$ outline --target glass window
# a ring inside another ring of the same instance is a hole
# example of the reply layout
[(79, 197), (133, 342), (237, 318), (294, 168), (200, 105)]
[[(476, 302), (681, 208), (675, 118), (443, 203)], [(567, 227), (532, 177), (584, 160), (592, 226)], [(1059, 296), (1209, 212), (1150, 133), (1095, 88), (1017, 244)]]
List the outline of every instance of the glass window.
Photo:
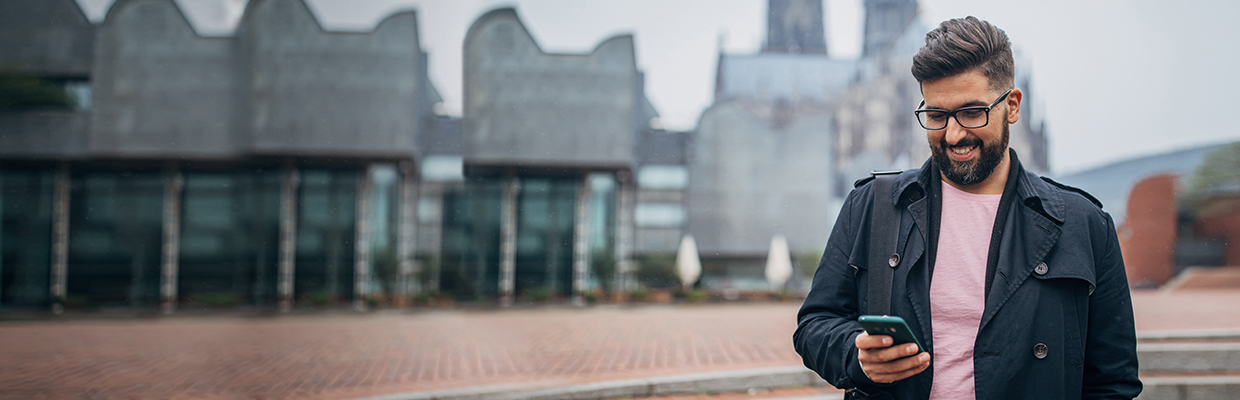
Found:
[(183, 180), (179, 264), (178, 297), (185, 306), (223, 306), (237, 304), (274, 304), (276, 298), (279, 252), (279, 208), (281, 176), (277, 169), (221, 172), (185, 172)]
[(460, 156), (442, 155), (433, 155), (424, 157), (421, 164), (421, 176), (424, 181), (437, 182), (459, 182), (463, 180), (463, 158)]
[(305, 305), (315, 306), (349, 301), (353, 298), (356, 215), (357, 188), (360, 172), (354, 169), (337, 170), (319, 169), (305, 169), (300, 171), (300, 180), (297, 209), (297, 233), (295, 279), (294, 286), (295, 296)]
[(615, 207), (616, 200), (615, 183), (615, 177), (611, 174), (591, 174), (589, 180), (591, 186), (589, 230), (589, 251), (590, 268), (588, 269), (587, 288), (594, 289), (601, 286), (610, 289), (612, 279), (614, 275), (614, 257)]
[(683, 225), (685, 218), (685, 211), (683, 205), (676, 203), (638, 203), (635, 208), (635, 212), (634, 216), (636, 225), (640, 227), (677, 227)]
[(639, 187), (647, 189), (683, 189), (687, 187), (688, 181), (688, 173), (686, 167), (678, 165), (649, 165), (638, 168), (637, 179)]
[(161, 271), (164, 176), (158, 172), (90, 172), (73, 175), (70, 205), (70, 231), (66, 302), (70, 306), (153, 306), (158, 304)]
[(501, 205), (505, 183), (503, 178), (479, 178), (469, 178), (463, 189), (446, 191), (443, 196), (442, 252), (439, 272), (440, 290), (456, 298), (476, 300), (493, 298), (498, 292)]
[(400, 261), (397, 246), (399, 239), (399, 225), (400, 176), (395, 166), (391, 164), (375, 164), (369, 171), (372, 184), (370, 196), (370, 212), (368, 224), (371, 261), (371, 293), (378, 295), (390, 295), (396, 293)]
[(52, 197), (54, 182), (54, 172), (47, 170), (6, 169), (0, 173), (0, 214), (2, 218), (0, 240), (0, 308), (18, 307), (40, 307), (48, 304), (50, 296), (49, 284), (51, 255)]
[(544, 290), (553, 296), (566, 296), (571, 293), (573, 273), (573, 250), (575, 211), (577, 192), (580, 186), (580, 178), (531, 178), (521, 178), (518, 200), (517, 231), (517, 246), (514, 289), (518, 296), (527, 295), (534, 290)]

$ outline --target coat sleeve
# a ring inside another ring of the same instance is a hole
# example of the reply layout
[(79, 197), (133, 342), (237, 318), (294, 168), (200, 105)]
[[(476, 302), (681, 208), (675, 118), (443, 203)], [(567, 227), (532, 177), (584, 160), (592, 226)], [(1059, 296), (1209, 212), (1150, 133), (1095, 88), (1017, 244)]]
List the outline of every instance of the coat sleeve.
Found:
[(864, 392), (869, 388), (888, 386), (874, 383), (863, 373), (857, 360), (857, 350), (854, 343), (856, 338), (863, 330), (856, 321), (860, 309), (857, 282), (859, 271), (848, 264), (850, 250), (855, 237), (862, 232), (857, 221), (864, 221), (864, 203), (866, 196), (860, 194), (868, 185), (852, 192), (846, 201), (837, 219), (812, 282), (811, 290), (798, 314), (798, 325), (793, 337), (794, 346), (806, 366), (834, 386), (841, 389), (859, 389)]
[(1110, 216), (1105, 214), (1105, 229), (1101, 234), (1106, 235), (1105, 249), (1095, 261), (1097, 281), (1095, 292), (1090, 296), (1082, 394), (1082, 399), (1132, 399), (1142, 391), (1142, 385), (1138, 377), (1138, 366), (1135, 331), (1132, 303), (1124, 265), (1118, 242), (1115, 226)]

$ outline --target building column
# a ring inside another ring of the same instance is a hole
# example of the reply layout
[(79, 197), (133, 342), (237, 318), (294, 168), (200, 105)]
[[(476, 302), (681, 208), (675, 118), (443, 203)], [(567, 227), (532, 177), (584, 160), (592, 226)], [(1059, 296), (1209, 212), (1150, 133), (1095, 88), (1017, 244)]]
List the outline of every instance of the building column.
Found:
[(397, 290), (398, 304), (405, 306), (410, 304), (410, 298), (421, 293), (422, 285), (418, 278), (421, 267), (414, 259), (417, 236), (416, 206), (418, 199), (418, 183), (415, 165), (412, 161), (400, 162), (400, 172), (401, 176), (400, 187), (398, 219), (398, 233), (397, 254), (399, 262), (399, 270)]
[(297, 169), (291, 164), (287, 164), (282, 175), (282, 181), (280, 211), (280, 231), (278, 264), (279, 271), (277, 288), (278, 292), (278, 306), (281, 312), (289, 312), (294, 304), (294, 284), (296, 239), (297, 191), (299, 183), (299, 175)]
[(589, 174), (585, 174), (577, 193), (575, 212), (573, 236), (573, 264), (572, 301), (575, 306), (585, 306), (584, 293), (587, 284), (589, 257), (589, 203), (591, 192)]
[(373, 180), (370, 167), (368, 164), (363, 170), (363, 176), (358, 185), (357, 192), (355, 224), (354, 291), (354, 308), (358, 311), (366, 311), (368, 297), (370, 293), (371, 251), (371, 241), (370, 222), (372, 198), (371, 193), (373, 186)]
[(68, 164), (61, 164), (55, 182), (53, 198), (53, 211), (51, 283), (52, 312), (58, 315), (64, 312), (64, 303), (67, 292), (67, 268), (69, 233), (69, 222), (71, 186), (70, 170)]
[(179, 269), (179, 237), (181, 217), (181, 199), (183, 184), (183, 174), (173, 165), (168, 171), (165, 180), (163, 219), (163, 231), (161, 277), (161, 309), (166, 315), (176, 310), (178, 296), (177, 289)]
[(515, 252), (517, 216), (517, 196), (520, 189), (517, 177), (510, 175), (504, 189), (502, 201), (501, 220), (500, 274), (499, 284), (500, 302), (501, 306), (509, 306), (514, 302), (515, 274)]
[(636, 268), (631, 259), (633, 246), (634, 224), (633, 214), (634, 210), (636, 191), (634, 179), (629, 171), (623, 170), (616, 173), (617, 183), (616, 224), (614, 256), (615, 264), (612, 291), (626, 292), (636, 289), (631, 281), (632, 273)]

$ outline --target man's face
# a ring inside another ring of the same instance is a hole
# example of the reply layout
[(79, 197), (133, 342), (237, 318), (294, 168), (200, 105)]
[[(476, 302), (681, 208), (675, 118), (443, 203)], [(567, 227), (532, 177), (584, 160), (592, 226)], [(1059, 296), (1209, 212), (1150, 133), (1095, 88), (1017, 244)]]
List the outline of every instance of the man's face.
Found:
[[(1021, 94), (1017, 88), (989, 112), (989, 123), (979, 128), (963, 128), (954, 117), (949, 119), (945, 129), (927, 130), (933, 161), (947, 179), (959, 186), (968, 187), (981, 184), (989, 178), (998, 166), (1008, 158), (1009, 123), (1016, 122), (1019, 116), (1019, 103)], [(927, 109), (955, 110), (963, 107), (988, 106), (1004, 93), (990, 90), (986, 77), (979, 71), (971, 71), (933, 81), (923, 82), (921, 86)]]

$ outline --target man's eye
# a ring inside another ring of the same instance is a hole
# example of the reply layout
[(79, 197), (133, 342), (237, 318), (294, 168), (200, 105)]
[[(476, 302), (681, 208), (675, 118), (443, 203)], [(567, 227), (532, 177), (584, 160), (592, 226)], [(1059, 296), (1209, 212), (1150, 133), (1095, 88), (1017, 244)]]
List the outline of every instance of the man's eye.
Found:
[(929, 112), (925, 113), (927, 117), (928, 118), (932, 120), (941, 120), (946, 118), (947, 114), (948, 113), (940, 112)]
[(977, 118), (982, 116), (985, 112), (984, 110), (976, 109), (971, 109), (969, 110), (962, 110), (957, 112), (957, 115), (962, 116), (966, 118)]

